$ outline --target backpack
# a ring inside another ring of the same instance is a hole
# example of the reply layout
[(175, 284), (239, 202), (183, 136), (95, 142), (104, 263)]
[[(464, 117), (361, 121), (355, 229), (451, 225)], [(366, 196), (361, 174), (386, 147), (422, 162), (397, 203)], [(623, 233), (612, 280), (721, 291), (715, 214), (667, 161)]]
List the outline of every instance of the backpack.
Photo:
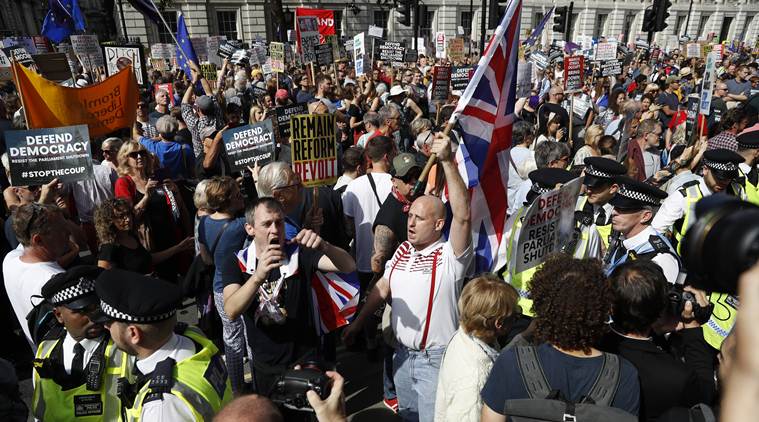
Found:
[[(180, 288), (183, 298), (195, 298), (204, 293), (210, 292), (212, 289), (215, 267), (214, 263), (208, 264), (204, 261), (201, 254), (197, 254), (194, 258), (189, 268), (187, 273), (180, 283)], [(208, 250), (209, 255), (213, 261), (214, 252), (220, 239), (230, 222), (228, 221), (222, 226), (213, 242)], [(204, 225), (207, 217), (203, 217), (198, 225)]]
[(517, 346), (515, 350), (522, 379), (530, 398), (524, 399), (507, 400), (505, 405), (504, 412), (511, 422), (569, 422), (573, 421), (590, 422), (637, 422), (639, 418), (621, 409), (610, 407), (619, 386), (621, 362), (619, 357), (613, 354), (603, 353), (604, 360), (600, 373), (586, 396), (576, 403), (565, 399), (560, 391), (551, 389), (541, 366), (535, 346)]
[[(63, 325), (58, 321), (53, 312), (53, 305), (49, 302), (39, 295), (33, 295), (30, 299), (33, 306), (32, 310), (26, 315), (27, 325), (32, 341), (36, 345), (46, 339), (59, 335), (64, 329)], [(34, 305), (34, 299), (42, 299), (38, 304)]]

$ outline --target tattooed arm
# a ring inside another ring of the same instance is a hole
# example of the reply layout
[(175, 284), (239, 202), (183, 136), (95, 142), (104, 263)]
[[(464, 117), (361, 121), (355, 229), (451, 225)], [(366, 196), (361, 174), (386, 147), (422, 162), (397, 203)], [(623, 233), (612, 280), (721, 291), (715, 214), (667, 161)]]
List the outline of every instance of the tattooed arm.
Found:
[(376, 225), (374, 233), (374, 250), (371, 261), (372, 271), (376, 274), (383, 274), (385, 263), (390, 259), (397, 246), (397, 240), (395, 234), (387, 226), (381, 225)]

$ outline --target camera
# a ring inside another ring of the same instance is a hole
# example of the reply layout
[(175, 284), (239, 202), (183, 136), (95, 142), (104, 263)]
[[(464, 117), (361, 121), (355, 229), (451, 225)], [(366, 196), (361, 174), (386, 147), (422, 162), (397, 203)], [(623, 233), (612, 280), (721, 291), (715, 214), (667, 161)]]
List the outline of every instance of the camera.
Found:
[(710, 302), (705, 308), (699, 305), (693, 293), (684, 290), (683, 285), (675, 284), (671, 288), (667, 295), (668, 299), (668, 310), (671, 315), (680, 316), (684, 310), (687, 302), (691, 302), (694, 318), (697, 321), (701, 324), (705, 324), (711, 316), (714, 305)]
[(332, 379), (327, 376), (321, 362), (310, 361), (302, 364), (301, 369), (292, 369), (287, 371), (277, 380), (270, 397), (272, 401), (285, 407), (293, 410), (314, 412), (306, 397), (307, 391), (312, 390), (317, 393), (323, 401), (329, 396), (332, 385)]
[(759, 257), (759, 207), (721, 193), (701, 199), (696, 206), (697, 221), (687, 231), (682, 241), (682, 261), (688, 272), (688, 283), (698, 289), (735, 295), (737, 291), (737, 283), (740, 275), (751, 267)]

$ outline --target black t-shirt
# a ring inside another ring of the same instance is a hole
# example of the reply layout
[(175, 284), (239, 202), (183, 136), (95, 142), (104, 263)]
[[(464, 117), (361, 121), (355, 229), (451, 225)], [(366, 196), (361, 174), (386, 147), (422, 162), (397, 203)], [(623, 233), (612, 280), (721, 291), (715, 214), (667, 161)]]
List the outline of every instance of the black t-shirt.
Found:
[(261, 320), (255, 323), (255, 312), (259, 304), (257, 295), (247, 310), (243, 315), (246, 327), (247, 339), (252, 351), (255, 363), (273, 369), (283, 370), (305, 354), (315, 349), (318, 344), (318, 338), (316, 334), (311, 302), (311, 278), (316, 270), (319, 260), (323, 254), (312, 249), (300, 248), (298, 255), (298, 273), (284, 280), (281, 296), (281, 304), (285, 308), (287, 315), (284, 324), (265, 323)]
[(386, 226), (395, 234), (398, 245), (399, 244), (407, 240), (407, 226), (408, 214), (403, 211), (403, 205), (393, 194), (389, 195), (380, 208), (374, 222), (372, 229), (374, 231), (377, 225), (382, 225)]
[(149, 121), (151, 125), (155, 126), (157, 121), (162, 117), (169, 114), (168, 112), (166, 113), (162, 113), (154, 109), (153, 109), (149, 115)]
[[(362, 122), (364, 114), (360, 107), (352, 103), (348, 108), (347, 113), (348, 117), (355, 117), (358, 122)], [(360, 134), (363, 129), (363, 125), (356, 128), (352, 131), (356, 134)]]
[(188, 128), (184, 128), (177, 131), (174, 141), (181, 144), (186, 144), (192, 146), (192, 135), (189, 129)]
[(98, 260), (109, 261), (113, 266), (117, 268), (134, 272), (141, 274), (149, 274), (152, 270), (152, 258), (150, 253), (143, 246), (138, 243), (137, 249), (131, 249), (121, 245), (112, 243), (101, 244), (98, 256)]
[(568, 128), (569, 120), (569, 116), (567, 112), (561, 105), (547, 102), (540, 107), (538, 111), (539, 125), (539, 133), (545, 133), (545, 128), (549, 117), (551, 112), (558, 114), (560, 121), (560, 128)]

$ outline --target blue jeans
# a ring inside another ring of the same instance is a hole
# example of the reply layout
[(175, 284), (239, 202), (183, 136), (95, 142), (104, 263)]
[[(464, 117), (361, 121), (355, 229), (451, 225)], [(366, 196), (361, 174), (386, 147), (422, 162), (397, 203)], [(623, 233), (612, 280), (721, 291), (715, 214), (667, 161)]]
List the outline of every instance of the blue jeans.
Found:
[(423, 350), (412, 350), (398, 344), (393, 360), (394, 378), (399, 407), (399, 414), (403, 421), (410, 422), (432, 422), (434, 418), (434, 411), (439, 370), (446, 347), (441, 347)]

